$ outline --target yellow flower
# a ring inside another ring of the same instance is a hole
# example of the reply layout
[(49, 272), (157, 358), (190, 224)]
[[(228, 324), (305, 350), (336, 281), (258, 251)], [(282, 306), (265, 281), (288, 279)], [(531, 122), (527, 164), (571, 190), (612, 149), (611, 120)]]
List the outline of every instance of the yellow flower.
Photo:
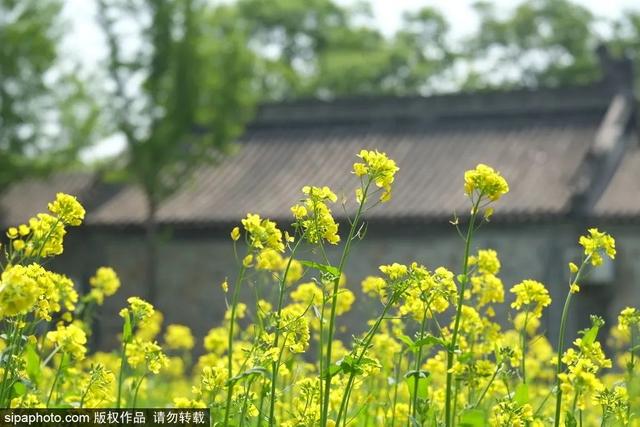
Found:
[(132, 320), (136, 323), (143, 322), (148, 319), (154, 314), (154, 310), (153, 306), (149, 303), (138, 297), (131, 297), (127, 299), (128, 304), (129, 302), (130, 307), (122, 309), (119, 314), (122, 318), (126, 317), (129, 313), (133, 316)]
[(259, 215), (255, 214), (247, 214), (246, 218), (241, 221), (243, 226), (249, 235), (249, 244), (252, 249), (257, 249), (270, 248), (280, 252), (284, 252), (284, 246), (282, 233), (277, 227), (276, 223), (267, 219), (261, 219)]
[(578, 293), (580, 290), (580, 288), (578, 284), (574, 282), (570, 286), (570, 292), (573, 293)]
[(397, 263), (393, 263), (392, 265), (383, 265), (378, 268), (384, 274), (391, 280), (396, 280), (404, 278), (408, 272), (408, 268), (406, 265), (402, 265)]
[(470, 256), (468, 262), (470, 266), (477, 265), (478, 272), (482, 274), (491, 274), (495, 275), (498, 274), (501, 267), (497, 252), (491, 249), (487, 249), (485, 250), (479, 250), (477, 256)]
[(572, 274), (573, 274), (577, 273), (579, 269), (577, 265), (575, 263), (571, 262), (569, 264), (569, 269)]
[(164, 337), (166, 345), (168, 349), (177, 350), (183, 349), (188, 351), (194, 347), (194, 338), (189, 327), (182, 325), (175, 324), (171, 324), (167, 326), (167, 330)]
[(242, 262), (243, 266), (247, 268), (251, 267), (253, 260), (253, 255), (251, 254), (249, 254), (244, 257)]
[(156, 342), (144, 341), (136, 339), (127, 345), (126, 352), (127, 362), (134, 368), (143, 365), (147, 371), (155, 374), (159, 374), (160, 370), (168, 365), (169, 361), (167, 357), (162, 351), (161, 347)]
[(325, 239), (329, 244), (336, 244), (341, 240), (338, 234), (338, 225), (333, 218), (331, 210), (328, 206), (326, 202), (336, 202), (337, 196), (327, 187), (315, 187), (305, 186), (302, 190), (307, 197), (302, 204), (294, 205), (291, 210), (297, 222), (295, 225), (303, 229), (305, 238), (310, 244), (316, 244)]
[(89, 283), (91, 287), (90, 296), (99, 305), (103, 304), (105, 296), (113, 296), (119, 288), (121, 284), (120, 280), (115, 271), (109, 267), (99, 267), (94, 276), (90, 278)]
[(464, 185), (465, 193), (470, 197), (477, 193), (480, 197), (486, 197), (493, 201), (497, 200), (509, 191), (509, 187), (505, 179), (499, 173), (489, 166), (482, 164), (478, 164), (476, 168), (465, 172), (464, 179)]
[(226, 279), (222, 282), (221, 286), (222, 290), (226, 293), (228, 293), (229, 288), (228, 281)]
[(18, 237), (18, 229), (15, 227), (11, 227), (7, 230), (6, 234), (9, 239), (14, 239)]
[(286, 264), (283, 258), (280, 253), (270, 248), (260, 250), (256, 258), (256, 269), (261, 270), (276, 271), (280, 271), (285, 268)]
[(61, 193), (56, 194), (56, 200), (48, 204), (49, 211), (60, 219), (64, 224), (72, 226), (77, 226), (81, 224), (85, 216), (85, 210), (81, 204), (77, 201), (76, 197)]
[(85, 332), (79, 327), (74, 324), (71, 324), (67, 326), (59, 325), (56, 331), (47, 332), (46, 339), (60, 347), (60, 351), (71, 356), (73, 359), (82, 360), (85, 356), (87, 350), (85, 346), (87, 341)]
[(614, 259), (616, 254), (615, 243), (615, 239), (606, 233), (602, 232), (595, 228), (588, 229), (589, 235), (587, 236), (581, 236), (579, 240), (579, 244), (584, 247), (584, 254), (591, 257), (591, 263), (593, 266), (597, 266), (601, 265), (603, 261), (602, 254), (606, 254), (610, 259)]
[[(361, 150), (358, 156), (364, 163), (355, 163), (353, 166), (353, 171), (355, 175), (360, 177), (367, 175), (375, 184), (379, 188), (384, 189), (379, 199), (382, 203), (391, 199), (391, 186), (394, 181), (395, 174), (399, 169), (394, 160), (388, 158), (386, 153), (377, 151)], [(362, 196), (358, 202), (362, 203)]]
[(640, 326), (640, 312), (637, 308), (627, 307), (623, 309), (618, 317), (618, 328), (620, 331), (627, 332), (631, 330), (635, 326)]
[(238, 241), (240, 237), (240, 230), (237, 226), (233, 228), (230, 234), (231, 239), (234, 241)]
[(512, 287), (510, 291), (516, 295), (516, 299), (511, 305), (512, 308), (520, 309), (523, 306), (536, 317), (540, 317), (542, 313), (543, 308), (551, 304), (551, 299), (547, 290), (542, 283), (532, 280), (525, 280), (520, 283)]
[(19, 239), (12, 241), (12, 245), (15, 251), (22, 251), (25, 247), (26, 245), (24, 241), (25, 240)]
[(4, 271), (0, 277), (0, 319), (7, 317), (11, 317), (20, 314), (25, 314), (33, 308), (39, 295), (39, 291), (37, 283), (29, 274), (28, 268), (20, 265), (10, 266)]
[(30, 243), (33, 247), (27, 246), (26, 250), (28, 256), (32, 255), (46, 257), (58, 255), (63, 252), (63, 240), (66, 233), (63, 222), (57, 218), (41, 212), (29, 220), (29, 226), (32, 230), (32, 234), (30, 239)]

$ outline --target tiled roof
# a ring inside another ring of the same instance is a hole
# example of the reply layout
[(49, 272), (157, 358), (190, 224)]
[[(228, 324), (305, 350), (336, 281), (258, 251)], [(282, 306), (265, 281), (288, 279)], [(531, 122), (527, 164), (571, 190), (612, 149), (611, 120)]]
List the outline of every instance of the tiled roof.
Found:
[(607, 188), (594, 208), (594, 215), (601, 217), (618, 217), (627, 218), (640, 217), (640, 148), (636, 142), (632, 142), (615, 173)]
[[(510, 183), (511, 191), (497, 206), (500, 217), (521, 220), (565, 215), (570, 211), (576, 175), (588, 154), (612, 98), (612, 93), (602, 84), (587, 87), (532, 91), (492, 92), (469, 95), (452, 95), (424, 98), (377, 98), (341, 100), (329, 102), (307, 101), (264, 106), (238, 145), (238, 151), (217, 167), (202, 168), (185, 187), (161, 205), (157, 218), (164, 223), (192, 225), (236, 222), (249, 211), (277, 219), (290, 219), (289, 207), (300, 198), (302, 185), (327, 185), (347, 198), (347, 214), (354, 210), (353, 194), (358, 180), (350, 171), (356, 155), (363, 148), (383, 151), (396, 160), (400, 168), (394, 185), (392, 201), (369, 212), (369, 219), (401, 221), (429, 221), (466, 213), (468, 205), (462, 192), (463, 172), (479, 163), (486, 163), (500, 170)], [(137, 188), (129, 186), (114, 192), (89, 209), (86, 223), (96, 225), (121, 225), (140, 224), (146, 216), (144, 198)], [(12, 206), (6, 218), (16, 223), (17, 212), (29, 212), (45, 203), (38, 197), (60, 190), (76, 193), (84, 189), (79, 181), (41, 183), (43, 189), (37, 191), (35, 183), (17, 184), (1, 198), (0, 206)], [(24, 206), (12, 207), (24, 194), (30, 194)], [(333, 212), (338, 216), (344, 216), (343, 208), (337, 204)], [(620, 171), (632, 160), (625, 158)], [(639, 202), (634, 211), (640, 213)]]

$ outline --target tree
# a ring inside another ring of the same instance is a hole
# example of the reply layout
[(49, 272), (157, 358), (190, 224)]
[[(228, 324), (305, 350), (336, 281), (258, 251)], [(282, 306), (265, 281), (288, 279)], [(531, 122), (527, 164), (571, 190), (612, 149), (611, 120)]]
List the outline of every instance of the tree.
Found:
[(252, 46), (259, 59), (257, 77), (265, 99), (272, 100), (305, 97), (330, 97), (359, 95), (410, 94), (434, 89), (433, 80), (451, 64), (453, 57), (447, 42), (448, 25), (442, 15), (429, 7), (405, 16), (404, 29), (391, 36), (385, 36), (377, 29), (367, 24), (371, 19), (369, 8), (364, 3), (355, 8), (343, 7), (331, 0), (315, 0), (304, 2), (293, 0), (239, 0), (237, 4), (238, 21), (248, 30)]
[(494, 6), (488, 2), (477, 2), (475, 7), (480, 19), (480, 25), (478, 31), (467, 44), (466, 57), (471, 70), (465, 82), (467, 88), (494, 86), (526, 86), (530, 87), (570, 85), (590, 82), (598, 78), (600, 71), (595, 51), (599, 42), (597, 34), (594, 30), (595, 18), (589, 10), (579, 4), (566, 0), (533, 0), (520, 3), (505, 19), (498, 17)]
[[(211, 8), (197, 0), (143, 0), (123, 2), (119, 0), (98, 0), (100, 24), (106, 36), (109, 48), (108, 69), (112, 85), (110, 114), (127, 143), (127, 160), (124, 169), (126, 179), (138, 185), (146, 196), (147, 214), (145, 224), (147, 243), (147, 297), (151, 301), (155, 300), (156, 288), (157, 214), (160, 203), (181, 188), (199, 166), (218, 160), (241, 131), (250, 114), (253, 99), (251, 83), (252, 54), (245, 48), (246, 42), (242, 31), (231, 18), (232, 10), (226, 7)], [(139, 41), (134, 49), (130, 35), (134, 28), (138, 31)]]
[(34, 173), (45, 173), (74, 161), (80, 149), (91, 143), (98, 124), (97, 106), (86, 90), (85, 82), (66, 70), (59, 62), (58, 44), (62, 33), (60, 20), (61, 4), (60, 0), (0, 0), (0, 191), (14, 181)]
[(621, 19), (613, 23), (613, 34), (609, 44), (613, 53), (620, 56), (624, 55), (631, 59), (634, 63), (636, 90), (640, 92), (640, 11), (627, 10), (623, 13)]

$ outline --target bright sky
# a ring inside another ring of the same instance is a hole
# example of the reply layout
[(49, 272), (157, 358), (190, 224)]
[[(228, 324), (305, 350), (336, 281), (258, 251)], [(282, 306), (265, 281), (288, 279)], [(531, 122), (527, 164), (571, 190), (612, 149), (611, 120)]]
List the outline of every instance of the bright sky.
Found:
[[(472, 33), (477, 23), (471, 6), (476, 0), (369, 0), (373, 10), (375, 23), (387, 34), (393, 33), (401, 24), (402, 14), (407, 11), (415, 10), (424, 6), (434, 7), (442, 12), (448, 20), (451, 26), (453, 36), (457, 38)], [(105, 54), (104, 41), (100, 31), (95, 22), (94, 18), (96, 11), (95, 2), (91, 0), (66, 0), (64, 13), (71, 30), (64, 43), (64, 54), (78, 59), (89, 69), (96, 69)], [(612, 19), (620, 17), (626, 9), (636, 8), (640, 7), (638, 0), (573, 0), (579, 2), (593, 11), (595, 15), (607, 19)], [(92, 154), (98, 153), (102, 156), (118, 153), (122, 148), (122, 141), (110, 139), (103, 142)], [(498, 9), (507, 11), (521, 2), (514, 0), (492, 0)], [(345, 5), (354, 5), (358, 0), (335, 0)]]

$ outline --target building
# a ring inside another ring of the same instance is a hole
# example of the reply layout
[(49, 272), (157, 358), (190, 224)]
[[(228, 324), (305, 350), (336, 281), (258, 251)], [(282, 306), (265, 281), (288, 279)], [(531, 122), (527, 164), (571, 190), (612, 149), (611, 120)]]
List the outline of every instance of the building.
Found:
[[(400, 165), (391, 202), (367, 212), (367, 238), (357, 243), (347, 273), (351, 287), (358, 289), (364, 276), (377, 273), (377, 265), (416, 260), (433, 269), (441, 264), (457, 271), (461, 262), (463, 244), (450, 222), (455, 212), (463, 220), (469, 208), (462, 186), (464, 171), (482, 162), (501, 170), (512, 191), (496, 204), (494, 219), (478, 233), (475, 248), (494, 248), (501, 254), (504, 288), (530, 277), (548, 285), (554, 302), (543, 323), (552, 339), (557, 333), (561, 308), (567, 289), (567, 262), (580, 256), (577, 239), (590, 226), (599, 226), (617, 237), (618, 258), (585, 282), (572, 310), (569, 331), (587, 326), (589, 313), (601, 314), (612, 324), (620, 308), (640, 303), (640, 177), (640, 149), (629, 63), (608, 59), (605, 64), (602, 80), (591, 85), (550, 89), (483, 92), (425, 97), (340, 99), (333, 101), (301, 101), (263, 106), (239, 143), (237, 153), (219, 166), (200, 169), (187, 186), (160, 206), (158, 215), (161, 231), (158, 308), (165, 313), (166, 322), (188, 324), (201, 336), (221, 318), (226, 302), (218, 284), (236, 271), (229, 231), (250, 211), (287, 225), (292, 222), (289, 209), (301, 196), (302, 185), (328, 185), (347, 200), (344, 211), (338, 204), (334, 210), (344, 234), (346, 215), (353, 214), (356, 179), (349, 170), (361, 148), (385, 151)], [(117, 312), (128, 295), (143, 294), (145, 252), (143, 223), (146, 215), (143, 194), (134, 187), (103, 184), (97, 176), (79, 173), (17, 183), (0, 195), (0, 218), (3, 225), (17, 224), (44, 208), (58, 190), (78, 195), (89, 210), (84, 228), (71, 231), (66, 253), (56, 263), (56, 268), (84, 284), (99, 265), (112, 265), (123, 278), (123, 289), (101, 310), (101, 343), (107, 347), (120, 327)], [(344, 319), (360, 326), (372, 303), (361, 303)]]

